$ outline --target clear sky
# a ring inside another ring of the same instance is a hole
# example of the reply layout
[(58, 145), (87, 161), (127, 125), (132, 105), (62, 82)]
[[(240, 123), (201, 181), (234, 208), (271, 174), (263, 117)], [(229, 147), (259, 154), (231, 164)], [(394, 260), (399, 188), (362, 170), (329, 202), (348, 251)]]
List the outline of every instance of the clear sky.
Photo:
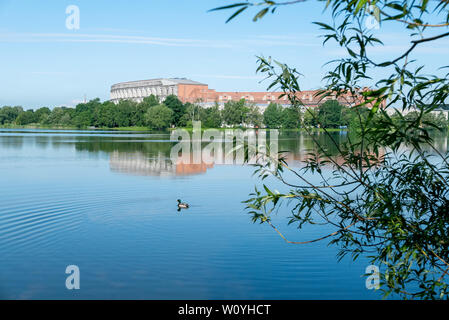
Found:
[[(209, 84), (210, 88), (220, 91), (262, 91), (267, 87), (267, 82), (259, 83), (261, 75), (256, 75), (256, 55), (270, 56), (296, 67), (304, 76), (301, 81), (302, 89), (319, 89), (324, 72), (323, 63), (341, 55), (342, 51), (334, 46), (322, 47), (319, 28), (312, 21), (329, 21), (329, 13), (323, 13), (323, 4), (313, 1), (286, 7), (256, 23), (251, 22), (252, 15), (247, 13), (227, 24), (225, 20), (232, 12), (206, 12), (211, 8), (235, 2), (227, 0), (70, 0), (0, 0), (0, 105), (21, 105), (26, 108), (63, 106), (72, 106), (83, 100), (85, 94), (89, 100), (98, 96), (101, 100), (109, 99), (110, 86), (118, 82), (165, 77), (184, 77)], [(385, 43), (384, 47), (373, 52), (376, 58), (398, 54), (407, 48), (408, 38), (400, 35), (402, 30), (383, 25), (378, 32)], [(431, 48), (419, 48), (414, 56), (423, 60), (430, 72), (438, 66), (449, 64), (449, 40), (443, 39)], [(70, 30), (66, 28), (66, 9), (67, 5), (77, 5), (80, 10), (80, 30)]]

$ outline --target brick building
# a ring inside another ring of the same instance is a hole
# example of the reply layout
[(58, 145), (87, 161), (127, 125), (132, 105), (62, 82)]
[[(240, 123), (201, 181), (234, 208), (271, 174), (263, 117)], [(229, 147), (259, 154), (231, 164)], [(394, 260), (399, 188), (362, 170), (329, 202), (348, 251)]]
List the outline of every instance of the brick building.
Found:
[[(282, 92), (218, 92), (214, 89), (210, 89), (207, 84), (205, 84), (183, 78), (169, 78), (165, 79), (157, 79), (126, 82), (113, 85), (111, 89), (111, 101), (118, 104), (118, 101), (127, 99), (139, 102), (152, 94), (158, 97), (162, 101), (169, 95), (176, 95), (184, 103), (188, 102), (200, 104), (204, 106), (209, 106), (217, 103), (221, 105), (229, 101), (238, 101), (242, 99), (261, 107), (265, 107), (272, 102), (283, 105), (289, 105), (289, 101), (287, 97), (279, 98)], [(327, 100), (336, 99), (336, 97), (329, 96), (321, 100), (315, 96), (318, 90), (304, 91), (298, 93), (298, 98), (302, 101), (305, 106), (315, 107)], [(337, 99), (341, 104), (346, 105), (350, 104), (347, 99), (340, 97)]]

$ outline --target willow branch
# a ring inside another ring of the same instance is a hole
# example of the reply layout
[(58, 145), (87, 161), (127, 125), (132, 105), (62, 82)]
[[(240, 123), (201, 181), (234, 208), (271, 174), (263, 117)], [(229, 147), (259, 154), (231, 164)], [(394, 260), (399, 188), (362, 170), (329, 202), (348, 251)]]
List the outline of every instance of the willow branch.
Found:
[(449, 26), (449, 23), (435, 24), (420, 23), (416, 22), (412, 22), (405, 20), (397, 18), (393, 18), (392, 16), (388, 14), (384, 11), (379, 8), (379, 12), (388, 18), (399, 22), (404, 23), (411, 26), (428, 27), (442, 27)]
[(339, 230), (327, 235), (317, 239), (306, 241), (301, 242), (293, 241), (288, 240), (269, 220), (265, 221), (277, 232), (284, 241), (290, 244), (307, 244), (316, 242), (321, 241), (327, 238), (334, 236), (343, 231), (345, 231), (355, 224), (355, 222), (349, 225), (343, 229)]

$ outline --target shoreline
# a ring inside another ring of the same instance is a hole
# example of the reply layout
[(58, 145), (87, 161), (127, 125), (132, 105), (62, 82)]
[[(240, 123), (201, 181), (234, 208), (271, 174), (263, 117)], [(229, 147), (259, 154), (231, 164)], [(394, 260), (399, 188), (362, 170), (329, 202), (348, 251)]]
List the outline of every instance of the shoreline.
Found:
[[(56, 126), (34, 125), (0, 125), (0, 129), (29, 129), (52, 130), (64, 130), (85, 131), (87, 130), (92, 131), (124, 131), (147, 132), (170, 132), (177, 129), (182, 129), (186, 130), (190, 132), (193, 131), (193, 127), (188, 127), (170, 128), (166, 130), (153, 130), (147, 127), (120, 127), (110, 128), (106, 127), (98, 128), (80, 128), (72, 126)], [(233, 127), (227, 128), (201, 128), (201, 131), (212, 129), (222, 131), (236, 129), (248, 130), (249, 129), (254, 129), (256, 128)], [(284, 132), (307, 132), (306, 128), (290, 129), (284, 129), (280, 128), (277, 130)], [(335, 132), (350, 131), (349, 128), (328, 128), (327, 131), (330, 132)], [(326, 130), (322, 128), (310, 128), (311, 131), (316, 132), (323, 132)], [(270, 128), (257, 128), (262, 129), (270, 130)]]

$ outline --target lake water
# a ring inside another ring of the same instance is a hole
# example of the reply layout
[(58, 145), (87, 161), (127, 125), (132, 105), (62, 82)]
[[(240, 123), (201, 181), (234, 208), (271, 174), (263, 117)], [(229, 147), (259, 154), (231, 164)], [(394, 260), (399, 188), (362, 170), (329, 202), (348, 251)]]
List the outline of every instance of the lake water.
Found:
[[(336, 248), (327, 246), (327, 241), (304, 245), (286, 244), (268, 225), (253, 224), (242, 203), (259, 183), (252, 175), (254, 168), (240, 165), (217, 165), (171, 166), (165, 161), (173, 145), (168, 134), (96, 131), (10, 130), (1, 129), (0, 135), (0, 298), (5, 299), (381, 299), (381, 293), (366, 289), (363, 275), (368, 264), (363, 258), (354, 262), (348, 257), (337, 263)], [(300, 230), (286, 224), (291, 211), (281, 210), (272, 221), (292, 240), (301, 241), (313, 239), (333, 231), (323, 227)], [(280, 137), (281, 149), (291, 151), (289, 159), (294, 163), (298, 162), (312, 139), (304, 135), (290, 134)], [(81, 275), (81, 290), (66, 290), (67, 265), (78, 265)], [(177, 212), (177, 198), (188, 201), (192, 208)], [(346, 133), (336, 133), (336, 139), (343, 139)]]

